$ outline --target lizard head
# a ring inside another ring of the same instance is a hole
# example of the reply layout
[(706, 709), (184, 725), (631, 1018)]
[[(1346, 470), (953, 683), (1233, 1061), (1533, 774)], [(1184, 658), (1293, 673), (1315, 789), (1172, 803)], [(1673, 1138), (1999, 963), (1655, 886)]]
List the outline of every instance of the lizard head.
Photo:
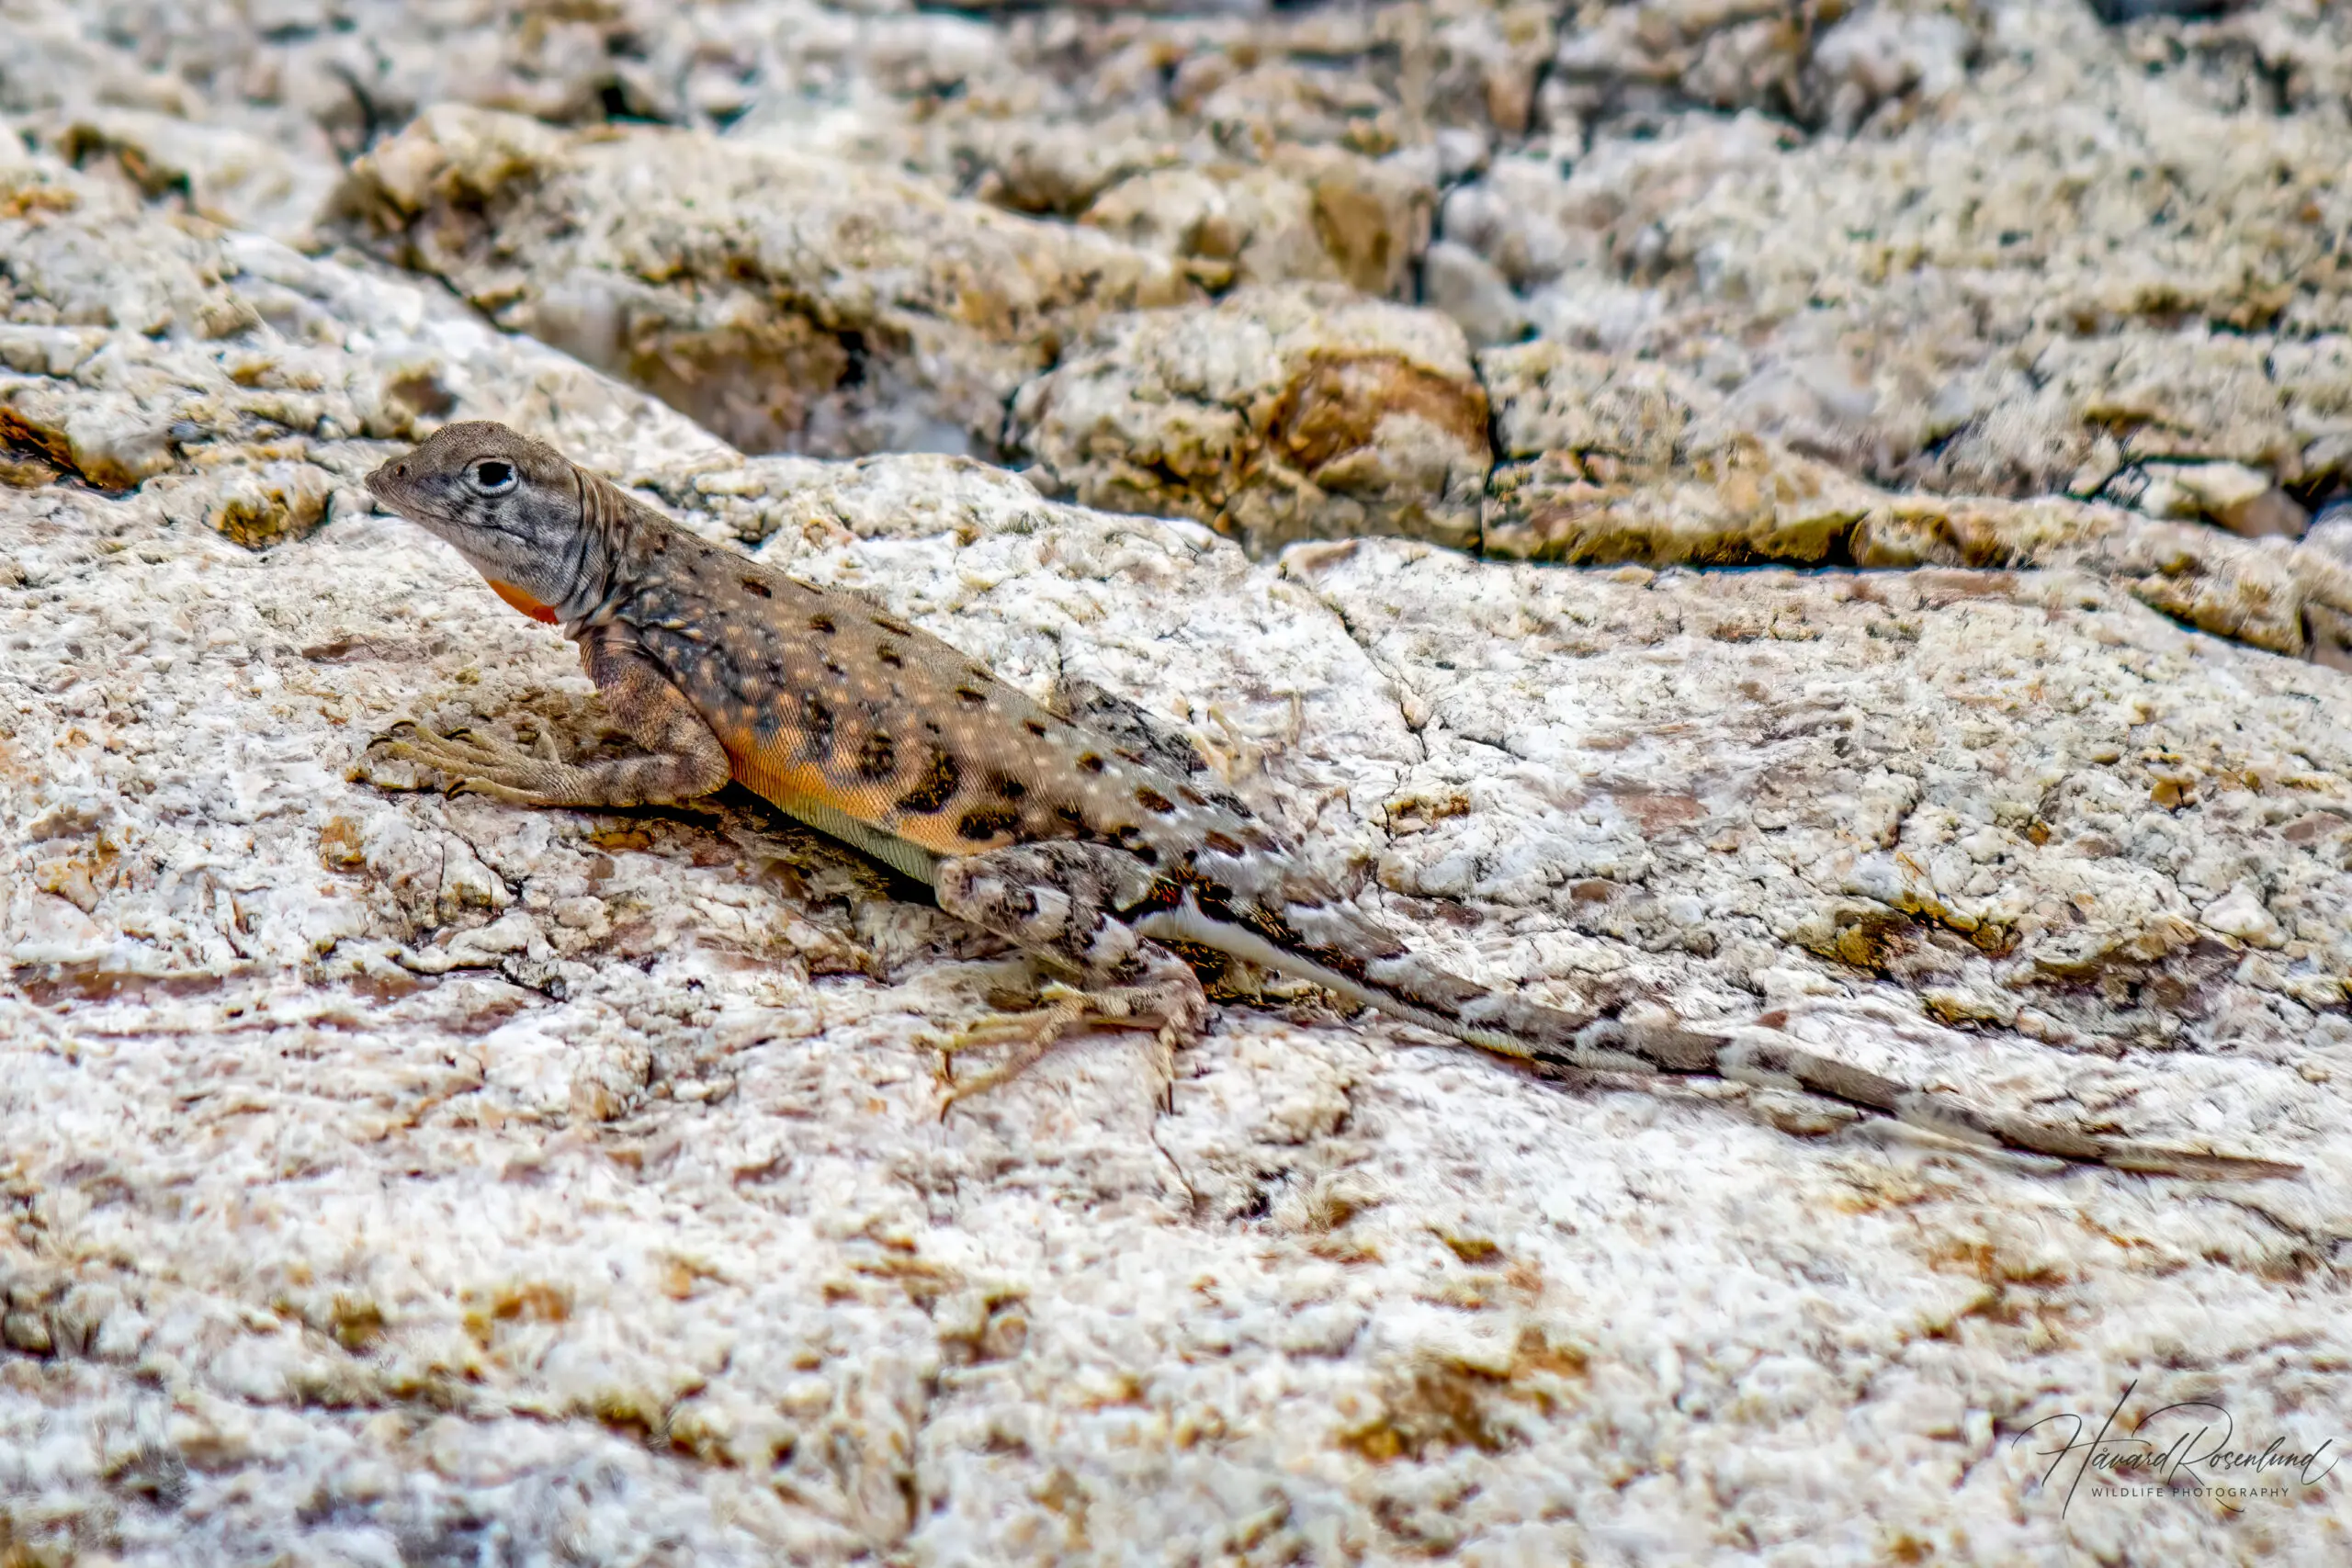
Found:
[(582, 476), (560, 453), (494, 422), (463, 422), (446, 426), (402, 457), (388, 461), (366, 476), (365, 486), (379, 502), (451, 544), (511, 603), (541, 619), (555, 619), (552, 608), (577, 597), (591, 585), (582, 581), (584, 565), (597, 554), (583, 538), (586, 524)]

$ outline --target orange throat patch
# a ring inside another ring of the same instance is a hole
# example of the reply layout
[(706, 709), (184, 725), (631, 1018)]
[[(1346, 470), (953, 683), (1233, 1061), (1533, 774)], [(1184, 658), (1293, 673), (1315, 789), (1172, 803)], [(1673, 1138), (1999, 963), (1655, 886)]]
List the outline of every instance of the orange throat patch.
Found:
[(555, 610), (513, 584), (492, 579), (485, 579), (499, 598), (529, 618), (547, 624), (556, 624), (559, 618)]

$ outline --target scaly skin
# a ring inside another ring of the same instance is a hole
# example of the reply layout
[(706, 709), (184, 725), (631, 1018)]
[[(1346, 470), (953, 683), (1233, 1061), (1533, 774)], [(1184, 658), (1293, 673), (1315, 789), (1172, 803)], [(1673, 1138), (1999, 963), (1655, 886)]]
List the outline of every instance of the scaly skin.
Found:
[(932, 885), (944, 908), (999, 934), (1080, 984), (1049, 986), (1039, 1010), (983, 1020), (964, 1043), (1012, 1044), (1011, 1063), (959, 1092), (1002, 1081), (1069, 1031), (1091, 1025), (1150, 1028), (1171, 1051), (1205, 1022), (1206, 998), (1179, 949), (1282, 971), (1487, 1052), (1545, 1068), (1705, 1076), (1812, 1092), (1964, 1141), (2138, 1171), (2216, 1178), (2288, 1177), (2292, 1164), (2151, 1146), (1983, 1110), (1806, 1053), (1751, 1028), (1737, 1034), (1675, 1022), (1577, 1015), (1481, 987), (1439, 969), (1347, 906), (1274, 831), (1203, 776), (1198, 759), (1116, 699), (1091, 691), (1066, 694), (1067, 715), (1038, 705), (952, 647), (856, 597), (809, 585), (697, 537), (545, 446), (492, 423), (455, 423), (368, 477), (377, 500), (455, 545), (509, 604), (571, 637), (606, 705), (646, 754), (579, 765), (474, 738), (414, 733), (379, 739), (382, 756), (423, 764), (460, 788), (528, 807), (616, 807), (685, 801), (737, 779), (786, 811)]

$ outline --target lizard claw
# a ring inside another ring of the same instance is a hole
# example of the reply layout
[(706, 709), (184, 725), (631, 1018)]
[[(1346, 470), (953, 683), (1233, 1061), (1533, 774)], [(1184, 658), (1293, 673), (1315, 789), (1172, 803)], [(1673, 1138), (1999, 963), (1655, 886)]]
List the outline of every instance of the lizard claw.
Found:
[(415, 779), (397, 783), (372, 776), (371, 763), (404, 762), (435, 778), (445, 798), (479, 794), (514, 806), (546, 804), (532, 786), (543, 785), (551, 764), (560, 771), (561, 764), (548, 756), (551, 738), (544, 737), (537, 754), (464, 726), (438, 734), (413, 716), (402, 716), (371, 739), (354, 773), (381, 787), (399, 789), (432, 788), (432, 783)]
[[(1024, 1011), (990, 1011), (950, 1032), (928, 1032), (924, 1042), (941, 1055), (941, 1078), (946, 1086), (938, 1112), (943, 1122), (958, 1102), (985, 1093), (1016, 1077), (1044, 1057), (1062, 1036), (1094, 1021), (1088, 995), (1057, 982), (1041, 988), (1038, 999), (1046, 1005)], [(956, 1084), (951, 1076), (954, 1058), (960, 1053), (1000, 1045), (1012, 1046), (1006, 1060), (964, 1082)]]
[(528, 807), (541, 804), (540, 798), (527, 790), (516, 788), (493, 779), (470, 776), (458, 780), (448, 794), (479, 795), (509, 805)]
[(1010, 1046), (1006, 1059), (962, 1083), (949, 1082), (939, 1111), (942, 1121), (960, 1101), (984, 1094), (1023, 1074), (1067, 1035), (1092, 1028), (1140, 1030), (1155, 1032), (1164, 1051), (1171, 1052), (1192, 1016), (1184, 997), (1153, 986), (1125, 986), (1089, 990), (1054, 980), (1040, 987), (1038, 1008), (1017, 1011), (993, 1011), (945, 1034), (927, 1032), (921, 1041), (941, 1054), (943, 1080), (957, 1054), (978, 1048)]
[(369, 747), (395, 740), (402, 730), (422, 731), (424, 728), (420, 722), (413, 717), (403, 716), (394, 719), (384, 728), (371, 735), (368, 742)]

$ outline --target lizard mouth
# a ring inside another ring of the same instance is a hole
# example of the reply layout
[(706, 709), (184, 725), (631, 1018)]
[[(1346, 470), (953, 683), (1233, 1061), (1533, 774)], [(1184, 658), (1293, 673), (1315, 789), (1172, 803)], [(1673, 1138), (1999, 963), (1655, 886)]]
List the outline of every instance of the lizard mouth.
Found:
[(362, 481), (368, 491), (378, 499), (390, 502), (395, 499), (395, 488), (405, 476), (405, 460), (395, 460), (382, 465), (367, 474)]

